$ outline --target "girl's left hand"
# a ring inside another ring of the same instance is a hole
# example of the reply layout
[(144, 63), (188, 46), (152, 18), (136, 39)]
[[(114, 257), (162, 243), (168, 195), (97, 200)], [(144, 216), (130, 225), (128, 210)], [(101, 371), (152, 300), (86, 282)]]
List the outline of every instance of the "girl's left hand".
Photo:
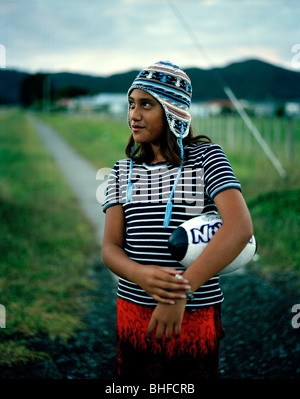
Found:
[(150, 321), (148, 327), (147, 332), (147, 336), (150, 337), (152, 333), (156, 326), (156, 339), (161, 339), (165, 331), (165, 339), (171, 339), (174, 330), (175, 337), (179, 337), (181, 329), (181, 326), (187, 300), (185, 298), (180, 300), (176, 300), (176, 304), (172, 305), (165, 304), (159, 303), (154, 310)]

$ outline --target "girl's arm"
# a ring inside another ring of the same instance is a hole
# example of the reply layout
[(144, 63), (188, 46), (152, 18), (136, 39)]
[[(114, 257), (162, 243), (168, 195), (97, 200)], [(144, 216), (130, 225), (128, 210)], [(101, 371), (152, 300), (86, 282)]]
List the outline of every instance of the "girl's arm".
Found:
[[(191, 282), (190, 283), (194, 292), (210, 278), (219, 272), (232, 261), (233, 261), (245, 246), (253, 234), (252, 220), (246, 204), (242, 195), (237, 189), (229, 189), (222, 192), (215, 197), (214, 201), (222, 218), (223, 223), (199, 257), (193, 263), (182, 275)], [(170, 338), (174, 329), (176, 335), (179, 335), (181, 326), (182, 319), (185, 308), (186, 300), (177, 300), (175, 305), (169, 306), (158, 304), (153, 313), (148, 328), (149, 337), (157, 326), (156, 337), (161, 338), (164, 332), (166, 332), (166, 338)]]
[(217, 195), (214, 200), (223, 221), (222, 225), (198, 258), (193, 263), (184, 273), (184, 277), (189, 280), (193, 292), (201, 286), (210, 278), (221, 271), (225, 267), (234, 260), (246, 245), (253, 234), (253, 229), (251, 217), (247, 206), (241, 192), (236, 189), (228, 189)]
[(115, 205), (107, 209), (106, 212), (104, 235), (102, 247), (102, 257), (105, 264), (111, 271), (120, 277), (124, 278), (137, 284), (147, 292), (154, 299), (159, 302), (167, 304), (174, 304), (176, 299), (185, 298), (185, 290), (190, 286), (185, 278), (180, 280), (174, 275), (180, 273), (174, 269), (168, 269), (152, 265), (142, 265), (130, 259), (125, 252), (123, 248), (124, 244), (125, 230), (125, 219), (122, 205)]

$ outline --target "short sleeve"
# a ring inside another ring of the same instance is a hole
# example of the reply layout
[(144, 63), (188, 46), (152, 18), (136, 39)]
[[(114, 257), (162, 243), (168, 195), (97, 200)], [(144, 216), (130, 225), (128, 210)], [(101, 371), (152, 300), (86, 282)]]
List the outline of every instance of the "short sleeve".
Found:
[(206, 190), (206, 194), (212, 199), (218, 194), (223, 191), (233, 188), (237, 189), (241, 192), (241, 185), (235, 176), (233, 170), (229, 161), (222, 148), (219, 145), (213, 144), (205, 151), (203, 160), (204, 176)]
[(103, 212), (105, 212), (107, 208), (112, 207), (110, 206), (118, 205), (120, 202), (120, 192), (119, 171), (119, 162), (117, 162), (112, 169), (108, 178), (107, 183), (104, 202), (103, 201), (102, 208)]

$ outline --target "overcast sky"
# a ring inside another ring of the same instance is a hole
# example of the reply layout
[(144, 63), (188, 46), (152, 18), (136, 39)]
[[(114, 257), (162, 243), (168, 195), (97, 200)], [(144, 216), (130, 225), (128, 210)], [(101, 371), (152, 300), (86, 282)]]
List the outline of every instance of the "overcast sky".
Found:
[[(300, 71), (300, 59), (297, 55), (300, 51), (300, 0), (294, 0), (0, 0), (0, 43), (2, 50), (2, 68), (3, 66), (3, 49), (5, 49), (5, 67), (32, 72), (72, 71), (97, 75), (106, 75), (141, 68), (159, 60), (170, 60), (182, 67), (200, 67), (223, 66), (235, 61), (251, 58), (258, 58), (294, 70)], [(200, 51), (170, 6), (173, 3), (205, 52)]]

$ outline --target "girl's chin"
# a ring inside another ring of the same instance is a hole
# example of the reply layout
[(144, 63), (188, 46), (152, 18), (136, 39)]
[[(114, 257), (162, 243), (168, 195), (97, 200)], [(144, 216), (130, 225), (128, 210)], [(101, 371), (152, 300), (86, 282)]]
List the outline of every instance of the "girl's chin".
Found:
[(148, 141), (145, 136), (141, 133), (133, 133), (133, 138), (136, 143), (147, 143)]
[(159, 137), (158, 139), (156, 138), (151, 137), (149, 134), (145, 134), (144, 132), (137, 132), (139, 133), (133, 132), (133, 138), (136, 143), (145, 144), (159, 144), (160, 142)]

